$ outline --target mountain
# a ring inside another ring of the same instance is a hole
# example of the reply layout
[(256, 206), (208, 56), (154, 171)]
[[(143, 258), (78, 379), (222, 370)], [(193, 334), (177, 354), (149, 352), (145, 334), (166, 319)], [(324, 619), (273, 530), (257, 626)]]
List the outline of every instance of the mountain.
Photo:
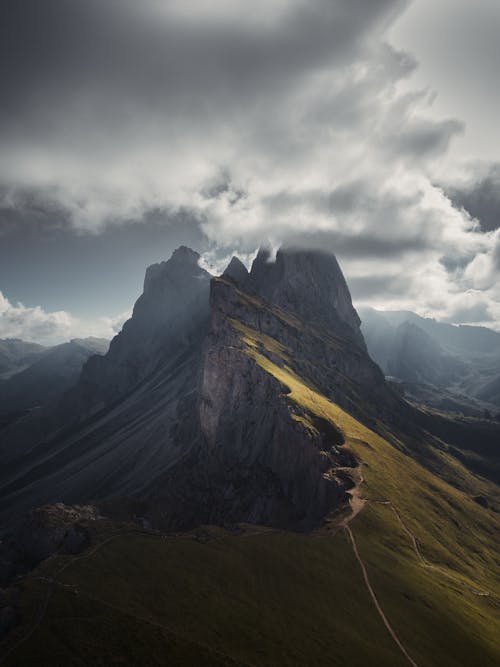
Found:
[(389, 374), (409, 382), (426, 382), (440, 386), (451, 385), (462, 377), (465, 371), (465, 364), (459, 359), (448, 354), (435, 339), (414, 323), (406, 321), (399, 325), (396, 329), (392, 344), (391, 353), (387, 362)]
[(90, 357), (83, 368), (78, 383), (65, 395), (57, 406), (31, 418), (14, 424), (0, 432), (0, 457), (9, 465), (2, 481), (11, 519), (16, 506), (22, 510), (53, 500), (80, 501), (83, 497), (100, 498), (114, 494), (129, 495), (144, 493), (150, 489), (155, 478), (186, 453), (177, 443), (175, 435), (197, 385), (202, 343), (209, 325), (209, 301), (210, 275), (198, 266), (198, 255), (187, 248), (179, 248), (169, 261), (154, 265), (147, 270), (142, 294), (135, 304), (132, 316), (112, 342), (106, 355)]
[[(5, 664), (298, 665), (432, 665), (497, 664), (500, 654), (498, 531), (500, 460), (498, 449), (500, 426), (489, 420), (451, 416), (411, 404), (389, 383), (368, 353), (347, 286), (334, 255), (283, 247), (274, 259), (264, 247), (249, 270), (235, 258), (220, 277), (212, 277), (199, 266), (197, 253), (180, 247), (168, 261), (150, 267), (132, 316), (104, 356), (88, 358), (77, 382), (59, 402), (0, 431), (0, 516), (5, 531), (0, 546), (0, 574), (8, 590), (0, 599), (0, 628), (8, 632), (0, 657)], [(411, 328), (399, 337), (409, 348), (418, 339), (440, 360), (444, 347)]]
[(47, 348), (40, 345), (23, 341), (19, 339), (0, 339), (0, 380), (6, 379), (25, 368), (36, 360)]
[(30, 362), (28, 366), (0, 383), (0, 423), (6, 423), (18, 417), (28, 410), (48, 404), (58, 398), (78, 380), (82, 367), (89, 357), (95, 354), (101, 355), (106, 352), (109, 344), (108, 340), (94, 338), (74, 339), (68, 343), (55, 346), (36, 353), (35, 360)]
[(489, 412), (494, 415), (500, 411), (500, 402), (497, 387), (500, 382), (500, 334), (482, 327), (456, 326), (421, 317), (408, 311), (377, 311), (365, 308), (362, 312), (362, 329), (370, 354), (386, 374), (394, 377), (403, 383), (404, 390), (415, 399), (439, 408), (477, 416)]
[(346, 282), (335, 257), (331, 254), (311, 251), (297, 250), (291, 249), (278, 249), (275, 260), (271, 262), (270, 251), (262, 248), (258, 253), (249, 276), (248, 286), (269, 304), (294, 313), (304, 320), (324, 327), (328, 327), (338, 335), (355, 342), (358, 347), (365, 348), (364, 340), (360, 330), (360, 320), (354, 308)]
[[(4, 507), (24, 509), (51, 501), (80, 502), (90, 499), (135, 498), (164, 526), (187, 526), (202, 522), (251, 521), (281, 526), (311, 527), (332, 507), (346, 500), (346, 490), (353, 484), (347, 471), (335, 474), (340, 463), (347, 469), (355, 463), (335, 448), (340, 435), (320, 418), (311, 421), (289, 406), (280, 383), (261, 368), (247, 349), (246, 341), (258, 333), (262, 338), (249, 346), (257, 351), (273, 336), (276, 354), (284, 353), (349, 408), (358, 413), (361, 398), (367, 419), (375, 419), (375, 407), (370, 405), (374, 390), (386, 399), (386, 408), (396, 402), (377, 367), (368, 357), (346, 283), (333, 256), (289, 250), (279, 250), (274, 264), (264, 249), (257, 256), (249, 273), (239, 270), (239, 282), (226, 274), (216, 280), (198, 266), (198, 254), (180, 247), (169, 261), (148, 268), (142, 293), (121, 333), (113, 340), (106, 356), (89, 358), (75, 387), (68, 392), (55, 412), (48, 414), (43, 423), (30, 421), (3, 431), (3, 459), (10, 464), (4, 480)], [(317, 358), (326, 361), (317, 367)]]

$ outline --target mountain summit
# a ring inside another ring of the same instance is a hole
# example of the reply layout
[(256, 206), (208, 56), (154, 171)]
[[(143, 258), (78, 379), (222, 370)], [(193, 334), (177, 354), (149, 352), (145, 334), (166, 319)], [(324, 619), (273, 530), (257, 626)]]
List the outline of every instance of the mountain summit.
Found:
[(310, 323), (319, 323), (327, 326), (334, 332), (355, 342), (365, 350), (365, 345), (360, 329), (361, 322), (353, 306), (348, 287), (334, 254), (318, 251), (308, 251), (291, 248), (278, 250), (275, 261), (271, 261), (270, 249), (261, 248), (254, 260), (247, 284), (268, 303), (294, 313)]
[[(376, 391), (387, 409), (393, 399), (378, 368), (368, 357), (349, 291), (334, 255), (286, 248), (278, 251), (274, 262), (266, 249), (260, 249), (249, 272), (235, 257), (220, 278), (213, 278), (198, 265), (199, 254), (182, 246), (165, 262), (147, 268), (143, 291), (122, 331), (114, 338), (106, 355), (89, 358), (75, 387), (66, 394), (56, 412), (46, 415), (39, 431), (30, 424), (18, 424), (3, 434), (4, 456), (11, 461), (3, 492), (4, 504), (21, 510), (53, 500), (76, 502), (122, 498), (142, 504), (155, 521), (174, 526), (193, 525), (200, 522), (249, 521), (300, 528), (315, 525), (329, 510), (345, 502), (356, 461), (341, 449), (342, 436), (319, 419), (311, 421), (289, 402), (281, 382), (265, 371), (267, 362), (305, 373), (348, 409), (359, 409), (359, 395), (367, 399)], [(15, 451), (8, 444), (15, 439), (25, 444)], [(18, 435), (29, 426), (29, 435)]]

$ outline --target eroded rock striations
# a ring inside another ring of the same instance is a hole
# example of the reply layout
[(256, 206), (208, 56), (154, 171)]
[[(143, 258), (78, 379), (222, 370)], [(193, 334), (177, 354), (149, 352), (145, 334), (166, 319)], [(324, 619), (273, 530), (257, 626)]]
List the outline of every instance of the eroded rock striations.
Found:
[(198, 254), (182, 246), (167, 261), (147, 269), (143, 293), (136, 303), (132, 316), (112, 342), (106, 356), (89, 358), (75, 388), (68, 392), (55, 411), (10, 431), (2, 431), (1, 457), (8, 465), (2, 482), (3, 521), (44, 502), (80, 503), (96, 500), (105, 511), (116, 514), (140, 514), (161, 527), (178, 528), (204, 523), (253, 522), (306, 530), (318, 524), (328, 512), (346, 501), (346, 491), (352, 484), (348, 470), (357, 463), (342, 445), (342, 434), (326, 422), (303, 413), (288, 399), (288, 389), (264, 369), (267, 362), (286, 367), (347, 409), (372, 421), (398, 401), (385, 384), (382, 373), (368, 356), (351, 296), (334, 255), (324, 253), (282, 248), (273, 261), (268, 250), (260, 250), (250, 272), (235, 257), (220, 278), (212, 278), (198, 264)]

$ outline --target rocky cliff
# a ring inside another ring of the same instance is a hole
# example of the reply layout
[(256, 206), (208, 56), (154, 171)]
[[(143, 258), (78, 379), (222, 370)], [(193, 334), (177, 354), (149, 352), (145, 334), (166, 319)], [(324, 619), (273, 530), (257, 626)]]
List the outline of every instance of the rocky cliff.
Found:
[(143, 292), (122, 332), (112, 341), (108, 354), (88, 360), (76, 387), (67, 394), (56, 411), (46, 417), (45, 438), (36, 440), (40, 422), (32, 423), (23, 448), (11, 448), (13, 433), (4, 433), (3, 460), (10, 462), (3, 479), (2, 504), (18, 512), (49, 502), (79, 503), (97, 500), (111, 512), (147, 515), (151, 521), (169, 527), (245, 521), (305, 529), (315, 526), (331, 510), (345, 502), (356, 460), (343, 446), (342, 434), (325, 421), (304, 413), (288, 400), (286, 388), (264, 369), (267, 362), (286, 367), (344, 407), (374, 423), (386, 411), (397, 410), (397, 400), (385, 384), (383, 375), (367, 354), (347, 286), (334, 255), (281, 249), (273, 262), (267, 250), (260, 250), (250, 272), (234, 258), (221, 278), (211, 278), (198, 264), (198, 255), (183, 246), (167, 261), (147, 269)]

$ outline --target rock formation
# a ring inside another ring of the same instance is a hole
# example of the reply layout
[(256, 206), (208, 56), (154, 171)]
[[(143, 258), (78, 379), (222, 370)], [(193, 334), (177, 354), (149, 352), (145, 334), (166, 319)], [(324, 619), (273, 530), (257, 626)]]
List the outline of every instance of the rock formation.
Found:
[[(198, 254), (182, 246), (165, 262), (148, 267), (142, 293), (130, 318), (103, 357), (90, 357), (76, 386), (68, 392), (56, 410), (22, 426), (26, 436), (3, 430), (1, 459), (9, 464), (3, 477), (2, 503), (5, 521), (34, 506), (50, 502), (80, 503), (97, 500), (108, 512), (139, 514), (164, 527), (184, 527), (201, 523), (253, 522), (302, 529), (314, 527), (331, 510), (345, 502), (347, 489), (353, 484), (348, 471), (357, 463), (342, 447), (342, 435), (329, 425), (302, 413), (287, 399), (287, 388), (255, 362), (254, 351), (274, 364), (285, 365), (342, 406), (372, 423), (385, 411), (398, 410), (398, 400), (386, 386), (380, 369), (369, 359), (349, 291), (334, 255), (291, 249), (280, 250), (273, 262), (267, 249), (259, 251), (250, 272), (234, 257), (221, 278), (211, 278), (198, 264)], [(10, 446), (15, 437), (19, 447)]]

